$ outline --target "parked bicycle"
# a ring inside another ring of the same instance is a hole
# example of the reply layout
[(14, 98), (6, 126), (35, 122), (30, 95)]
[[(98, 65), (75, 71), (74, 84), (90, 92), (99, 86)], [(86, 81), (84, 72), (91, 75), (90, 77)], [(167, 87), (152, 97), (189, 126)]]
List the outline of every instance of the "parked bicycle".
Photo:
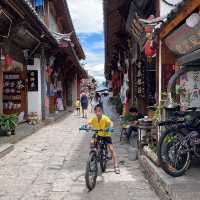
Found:
[(176, 112), (174, 117), (170, 119), (160, 123), (159, 126), (164, 126), (166, 130), (162, 133), (158, 143), (157, 153), (160, 165), (166, 173), (174, 177), (180, 176), (184, 174), (190, 166), (193, 155), (200, 159), (200, 112), (196, 111), (198, 108), (191, 108), (186, 112)]
[(81, 130), (88, 132), (90, 131), (94, 133), (93, 138), (95, 141), (95, 143), (91, 145), (90, 149), (89, 156), (86, 166), (85, 178), (86, 184), (87, 187), (90, 191), (94, 189), (96, 185), (96, 181), (98, 174), (102, 174), (102, 172), (105, 172), (107, 167), (107, 161), (111, 159), (111, 158), (108, 157), (108, 152), (107, 145), (105, 142), (104, 137), (102, 137), (98, 136), (98, 132), (102, 131), (106, 131), (105, 130), (99, 129), (93, 129), (86, 127), (82, 126), (82, 127), (78, 129)]

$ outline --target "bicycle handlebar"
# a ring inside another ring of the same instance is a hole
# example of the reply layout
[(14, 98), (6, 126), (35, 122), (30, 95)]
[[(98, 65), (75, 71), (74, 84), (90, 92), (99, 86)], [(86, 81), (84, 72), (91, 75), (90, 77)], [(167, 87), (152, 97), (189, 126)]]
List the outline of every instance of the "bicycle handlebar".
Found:
[(113, 128), (103, 129), (95, 129), (88, 127), (90, 128), (86, 127), (80, 127), (79, 130), (82, 131), (80, 130), (87, 131), (100, 132), (100, 131), (107, 132), (113, 132)]

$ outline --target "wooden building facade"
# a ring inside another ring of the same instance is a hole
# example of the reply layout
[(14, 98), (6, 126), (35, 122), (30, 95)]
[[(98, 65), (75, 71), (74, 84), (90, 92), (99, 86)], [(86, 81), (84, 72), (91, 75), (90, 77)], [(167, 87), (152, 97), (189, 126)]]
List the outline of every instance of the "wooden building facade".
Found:
[(16, 1), (12, 0), (2, 0), (0, 3), (0, 57), (0, 87), (0, 105), (1, 113), (7, 114), (16, 113), (23, 113), (25, 118), (29, 113), (34, 112), (38, 114), (39, 118), (43, 119), (50, 114), (58, 110), (56, 99), (60, 96), (63, 100), (63, 107), (71, 106), (74, 100), (80, 92), (79, 85), (81, 78), (88, 76), (80, 64), (80, 60), (86, 58), (75, 32), (66, 1), (55, 1), (43, 0), (39, 1), (29, 0), (20, 0)]

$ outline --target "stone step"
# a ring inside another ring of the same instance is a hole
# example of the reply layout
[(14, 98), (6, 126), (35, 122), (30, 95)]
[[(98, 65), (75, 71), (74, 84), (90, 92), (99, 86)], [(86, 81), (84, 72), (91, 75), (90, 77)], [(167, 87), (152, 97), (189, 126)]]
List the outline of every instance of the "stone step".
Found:
[(4, 157), (6, 155), (12, 151), (13, 149), (14, 151), (14, 145), (9, 143), (4, 144), (0, 145), (0, 158)]
[[(163, 200), (200, 200), (200, 180), (198, 174), (199, 172), (196, 171), (192, 169), (185, 175), (180, 177), (175, 178), (168, 175), (160, 168), (155, 165), (152, 161), (142, 154), (139, 159), (142, 166), (145, 174), (152, 185), (161, 198)], [(197, 173), (196, 175), (194, 174)]]

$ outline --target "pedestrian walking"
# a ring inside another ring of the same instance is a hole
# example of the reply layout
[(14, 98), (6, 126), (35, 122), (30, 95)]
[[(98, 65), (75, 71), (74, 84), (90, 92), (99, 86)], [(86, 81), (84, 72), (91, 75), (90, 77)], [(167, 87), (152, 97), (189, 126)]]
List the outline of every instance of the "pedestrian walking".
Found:
[(98, 93), (96, 93), (94, 98), (92, 102), (92, 109), (91, 107), (92, 113), (96, 105), (100, 104), (100, 97)]
[(81, 99), (77, 98), (75, 105), (77, 115), (80, 115), (80, 100)]
[(82, 112), (83, 118), (87, 118), (87, 114), (88, 104), (88, 98), (85, 92), (82, 92), (81, 97), (81, 102)]
[(63, 99), (62, 96), (61, 91), (59, 91), (57, 92), (56, 105), (56, 110), (59, 111), (64, 111)]

